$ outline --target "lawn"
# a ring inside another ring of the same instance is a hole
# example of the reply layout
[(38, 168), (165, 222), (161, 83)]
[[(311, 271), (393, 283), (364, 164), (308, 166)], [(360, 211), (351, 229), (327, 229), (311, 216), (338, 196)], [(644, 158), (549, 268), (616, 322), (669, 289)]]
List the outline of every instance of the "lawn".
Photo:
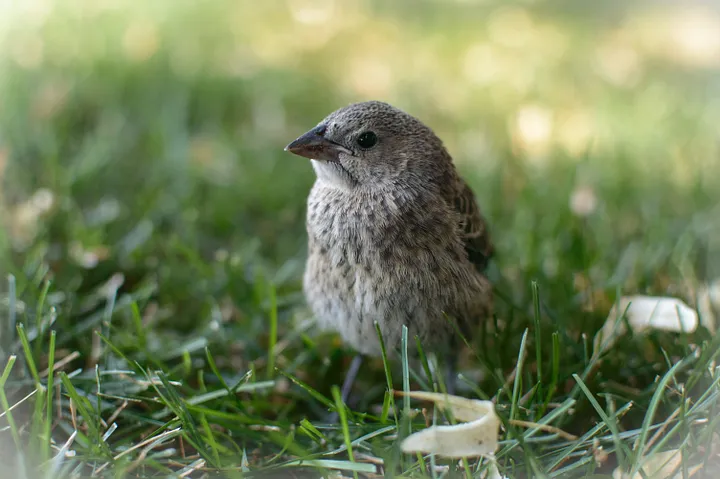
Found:
[[(535, 2), (528, 5), (487, 2), (253, 2), (166, 0), (143, 3), (75, 0), (0, 7), (0, 267), (0, 443), (0, 466), (11, 478), (325, 476), (486, 477), (489, 461), (402, 453), (399, 445), (409, 432), (448, 422), (441, 409), (388, 392), (442, 388), (428, 362), (374, 359), (361, 368), (351, 409), (338, 402), (336, 392), (354, 355), (334, 334), (317, 330), (300, 291), (305, 255), (304, 203), (315, 176), (308, 162), (282, 151), (286, 144), (335, 109), (352, 101), (381, 98), (421, 118), (442, 137), (490, 222), (497, 251), (488, 273), (496, 291), (496, 311), (461, 352), (459, 395), (493, 401), (502, 425), (496, 465), (506, 477), (609, 477), (617, 466), (631, 474), (665, 451), (679, 450), (678, 477), (715, 477), (720, 467), (720, 372), (716, 365), (720, 342), (709, 319), (720, 310), (701, 310), (701, 327), (684, 334), (654, 330), (624, 335), (604, 350), (592, 342), (614, 304), (632, 294), (676, 297), (697, 308), (699, 294), (720, 277), (720, 81), (720, 12), (673, 6), (630, 8), (621, 2)], [(340, 411), (338, 423), (326, 422), (330, 411)]]

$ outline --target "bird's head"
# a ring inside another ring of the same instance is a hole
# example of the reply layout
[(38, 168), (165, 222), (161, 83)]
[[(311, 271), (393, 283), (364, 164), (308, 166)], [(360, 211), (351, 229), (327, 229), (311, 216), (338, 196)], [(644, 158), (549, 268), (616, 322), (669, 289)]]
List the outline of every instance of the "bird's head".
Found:
[(428, 186), (446, 176), (451, 167), (451, 160), (439, 138), (424, 124), (412, 116), (386, 103), (374, 101), (348, 105), (330, 114), (315, 127), (289, 144), (285, 149), (291, 153), (311, 159), (318, 178), (339, 187), (405, 185)]

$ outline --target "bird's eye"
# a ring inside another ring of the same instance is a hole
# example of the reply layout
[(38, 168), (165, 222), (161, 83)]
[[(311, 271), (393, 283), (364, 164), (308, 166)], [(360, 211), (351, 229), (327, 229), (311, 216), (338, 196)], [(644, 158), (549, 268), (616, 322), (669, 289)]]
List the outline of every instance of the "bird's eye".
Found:
[(368, 149), (371, 148), (377, 144), (378, 138), (376, 134), (370, 130), (359, 135), (357, 139), (357, 144), (362, 148)]

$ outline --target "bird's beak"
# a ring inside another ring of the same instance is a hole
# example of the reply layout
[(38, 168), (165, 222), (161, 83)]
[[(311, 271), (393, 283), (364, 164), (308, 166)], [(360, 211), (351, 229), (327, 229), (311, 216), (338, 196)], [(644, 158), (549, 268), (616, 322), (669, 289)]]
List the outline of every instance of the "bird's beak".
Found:
[(285, 147), (285, 151), (310, 159), (328, 161), (337, 161), (341, 152), (352, 156), (352, 151), (339, 144), (328, 139), (323, 136), (325, 129), (322, 127), (318, 127), (304, 134)]

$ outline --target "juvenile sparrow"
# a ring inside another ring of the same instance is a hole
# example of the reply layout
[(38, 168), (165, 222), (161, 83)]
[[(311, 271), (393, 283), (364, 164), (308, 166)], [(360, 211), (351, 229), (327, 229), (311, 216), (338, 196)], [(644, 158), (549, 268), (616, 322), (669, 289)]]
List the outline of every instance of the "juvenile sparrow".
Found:
[(390, 351), (400, 344), (402, 325), (406, 325), (411, 339), (417, 334), (425, 349), (443, 354), (452, 360), (455, 355), (455, 329), (447, 317), (454, 318), (465, 335), (471, 333), (473, 324), (489, 316), (492, 305), (491, 285), (482, 273), (493, 253), (488, 231), (470, 188), (459, 176), (443, 144), (430, 128), (414, 117), (386, 103), (371, 101), (350, 105), (333, 112), (312, 129), (288, 145), (285, 150), (310, 159), (317, 177), (309, 196), (307, 213), (308, 257), (303, 282), (306, 299), (321, 325), (337, 330), (345, 341), (360, 353), (354, 361), (343, 388), (343, 400), (347, 396), (363, 355), (379, 356), (381, 352), (374, 323), (378, 322), (384, 340)]

